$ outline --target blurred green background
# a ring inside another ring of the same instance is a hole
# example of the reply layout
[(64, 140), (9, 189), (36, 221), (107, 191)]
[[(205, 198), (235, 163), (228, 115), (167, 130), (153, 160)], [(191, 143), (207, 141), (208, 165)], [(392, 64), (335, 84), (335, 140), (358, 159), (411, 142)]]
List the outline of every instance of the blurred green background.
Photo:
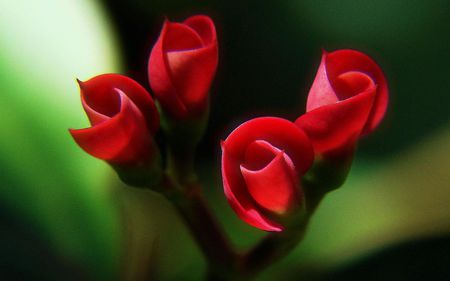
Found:
[(81, 107), (75, 77), (84, 80), (101, 73), (117, 72), (129, 75), (147, 87), (146, 70), (148, 56), (161, 28), (164, 15), (177, 22), (195, 13), (207, 13), (216, 22), (220, 47), (219, 69), (212, 91), (211, 123), (200, 147), (198, 167), (213, 209), (236, 245), (245, 248), (265, 234), (249, 227), (239, 220), (228, 206), (222, 193), (218, 162), (220, 156), (218, 143), (237, 125), (248, 118), (264, 115), (274, 115), (292, 119), (303, 113), (307, 92), (319, 63), (321, 49), (355, 48), (368, 54), (380, 64), (389, 80), (391, 99), (387, 116), (379, 130), (361, 142), (349, 179), (341, 189), (327, 196), (315, 215), (304, 243), (285, 259), (260, 275), (259, 280), (442, 280), (450, 273), (443, 264), (450, 264), (450, 110), (449, 85), (450, 63), (450, 11), (448, 0), (421, 1), (417, 0), (245, 1), (140, 0), (118, 1), (66, 0), (17, 1), (1, 0), (0, 5), (0, 192), (0, 280), (199, 280), (203, 273), (204, 262), (199, 251), (170, 205), (159, 195), (122, 186), (108, 166), (84, 153), (70, 138), (67, 129), (88, 126)]

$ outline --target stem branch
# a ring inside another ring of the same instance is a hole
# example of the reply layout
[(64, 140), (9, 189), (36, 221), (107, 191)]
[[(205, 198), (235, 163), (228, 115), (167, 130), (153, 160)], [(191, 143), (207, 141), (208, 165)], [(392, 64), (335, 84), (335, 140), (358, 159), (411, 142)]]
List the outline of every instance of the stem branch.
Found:
[(181, 186), (173, 180), (170, 176), (166, 175), (164, 180), (164, 184), (166, 189), (166, 196), (173, 204), (178, 212), (184, 220), (195, 240), (204, 254), (209, 267), (210, 275), (214, 272), (221, 273), (225, 273), (233, 267), (236, 259), (236, 255), (218, 223), (211, 213), (201, 193), (199, 183), (195, 182)]

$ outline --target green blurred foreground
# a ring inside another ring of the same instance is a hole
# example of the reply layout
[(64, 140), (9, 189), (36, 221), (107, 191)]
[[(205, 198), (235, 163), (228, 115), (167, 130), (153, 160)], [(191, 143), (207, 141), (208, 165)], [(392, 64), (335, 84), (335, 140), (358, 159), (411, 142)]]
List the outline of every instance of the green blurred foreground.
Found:
[[(120, 57), (117, 49), (118, 45), (102, 10), (90, 1), (19, 1), (0, 4), (0, 123), (1, 127), (0, 146), (0, 280), (13, 273), (27, 280), (172, 280), (198, 280), (202, 274), (203, 258), (169, 204), (157, 194), (121, 186), (109, 167), (89, 156), (76, 146), (67, 131), (69, 127), (79, 128), (87, 125), (80, 103), (75, 78), (85, 79), (101, 73), (120, 72)], [(286, 259), (263, 274), (260, 280), (272, 280), (289, 272), (298, 277), (303, 268), (330, 268), (350, 262), (377, 249), (405, 239), (450, 232), (450, 173), (450, 123), (430, 136), (423, 136), (422, 141), (390, 156), (383, 162), (372, 162), (368, 159), (358, 158), (348, 181), (343, 188), (329, 195), (318, 209), (304, 243)], [(213, 170), (205, 168), (205, 180), (211, 189), (207, 190), (214, 209), (237, 245), (248, 247), (264, 234), (240, 222), (228, 207), (222, 194), (218, 166)]]
[[(95, 279), (112, 280), (120, 267), (122, 231), (117, 207), (112, 201), (111, 190), (105, 183), (107, 167), (84, 154), (73, 142), (67, 130), (71, 126), (79, 127), (87, 125), (82, 113), (76, 87), (75, 78), (85, 79), (100, 72), (118, 71), (118, 60), (116, 46), (103, 16), (90, 1), (2, 1), (0, 5), (0, 51), (1, 55), (0, 68), (0, 107), (2, 132), (0, 137), (1, 205), (2, 214), (19, 226), (13, 228), (17, 246), (7, 251), (1, 250), (1, 260), (18, 267), (17, 271), (37, 271), (38, 277), (24, 279), (51, 280), (60, 278), (44, 271), (60, 270), (54, 267), (67, 265), (71, 269), (92, 275)], [(48, 254), (61, 263), (54, 266), (40, 265)], [(2, 246), (8, 248), (9, 240), (1, 239)], [(29, 246), (26, 241), (36, 241)]]

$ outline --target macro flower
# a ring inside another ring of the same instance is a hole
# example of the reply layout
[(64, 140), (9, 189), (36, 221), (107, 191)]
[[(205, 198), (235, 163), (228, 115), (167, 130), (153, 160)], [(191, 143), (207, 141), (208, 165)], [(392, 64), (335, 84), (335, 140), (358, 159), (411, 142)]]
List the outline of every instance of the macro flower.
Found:
[(215, 74), (218, 62), (218, 47), (214, 22), (208, 17), (203, 15), (191, 16), (182, 23), (171, 22), (166, 19), (159, 37), (150, 55), (148, 67), (148, 77), (155, 96), (162, 108), (172, 119), (183, 120), (194, 118), (202, 118), (208, 109), (210, 87)]
[(136, 171), (140, 169), (145, 169), (154, 164), (158, 157), (158, 152), (153, 140), (153, 136), (159, 127), (159, 116), (151, 95), (140, 85), (130, 78), (117, 74), (103, 74), (84, 82), (79, 81), (82, 105), (92, 126), (82, 129), (69, 129), (70, 133), (79, 146), (89, 154), (95, 157), (106, 161), (118, 171), (120, 176), (128, 182), (136, 180), (140, 177)]
[(320, 155), (343, 152), (351, 153), (359, 137), (367, 134), (374, 130), (383, 118), (388, 104), (388, 89), (385, 77), (379, 66), (369, 56), (354, 50), (345, 49), (328, 53), (324, 51), (322, 55), (322, 59), (312, 86), (308, 95), (306, 113), (298, 118), (295, 123), (304, 130), (313, 143), (315, 154)]
[(283, 225), (274, 218), (282, 216), (302, 207), (303, 203), (303, 193), (301, 185), (301, 178), (311, 166), (313, 159), (313, 152), (312, 147), (306, 135), (293, 123), (284, 119), (273, 117), (261, 117), (247, 121), (234, 130), (222, 144), (222, 174), (225, 194), (231, 206), (240, 218), (252, 226), (268, 231), (283, 231)]

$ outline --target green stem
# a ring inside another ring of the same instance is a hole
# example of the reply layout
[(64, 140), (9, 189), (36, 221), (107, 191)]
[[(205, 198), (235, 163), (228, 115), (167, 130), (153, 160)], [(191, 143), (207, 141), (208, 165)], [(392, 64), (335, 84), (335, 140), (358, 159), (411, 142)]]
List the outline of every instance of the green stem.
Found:
[(180, 184), (184, 184), (189, 182), (193, 182), (197, 181), (197, 177), (195, 171), (195, 146), (191, 147), (179, 144), (173, 144), (168, 146), (167, 153), (167, 173)]
[(323, 193), (313, 192), (309, 192), (308, 196), (309, 200), (306, 206), (306, 215), (301, 223), (297, 223), (291, 227), (288, 226), (284, 231), (269, 234), (264, 238), (255, 246), (251, 249), (240, 259), (239, 266), (239, 270), (249, 279), (253, 277), (268, 266), (279, 260), (289, 254), (302, 240), (304, 236), (311, 217), (324, 195)]
[[(229, 241), (209, 209), (202, 194), (200, 185), (197, 179), (194, 166), (195, 152), (197, 141), (186, 139), (187, 132), (176, 130), (168, 130), (168, 132), (178, 132), (178, 135), (167, 135), (167, 168), (163, 178), (163, 187), (165, 196), (171, 201), (189, 229), (197, 244), (203, 253), (207, 262), (207, 280), (225, 281), (230, 280), (248, 280), (269, 265), (285, 256), (302, 240), (310, 218), (322, 197), (324, 193), (308, 194), (304, 197), (309, 199), (306, 206), (306, 215), (299, 221), (292, 220), (292, 225), (286, 225), (286, 229), (282, 232), (270, 234), (252, 249), (242, 256), (238, 256), (230, 245)], [(318, 190), (312, 188), (309, 190)]]
[(268, 266), (282, 258), (288, 254), (299, 242), (302, 238), (306, 227), (306, 223), (304, 227), (295, 231), (285, 231), (277, 233), (272, 233), (268, 235), (244, 255), (239, 265), (240, 271), (250, 279)]
[(166, 175), (164, 179), (164, 183), (166, 190), (166, 196), (173, 204), (180, 215), (183, 219), (204, 255), (207, 261), (210, 274), (223, 275), (234, 265), (236, 256), (222, 230), (216, 220), (211, 213), (200, 191), (200, 185), (197, 183), (191, 183), (187, 186), (179, 186), (170, 176)]

